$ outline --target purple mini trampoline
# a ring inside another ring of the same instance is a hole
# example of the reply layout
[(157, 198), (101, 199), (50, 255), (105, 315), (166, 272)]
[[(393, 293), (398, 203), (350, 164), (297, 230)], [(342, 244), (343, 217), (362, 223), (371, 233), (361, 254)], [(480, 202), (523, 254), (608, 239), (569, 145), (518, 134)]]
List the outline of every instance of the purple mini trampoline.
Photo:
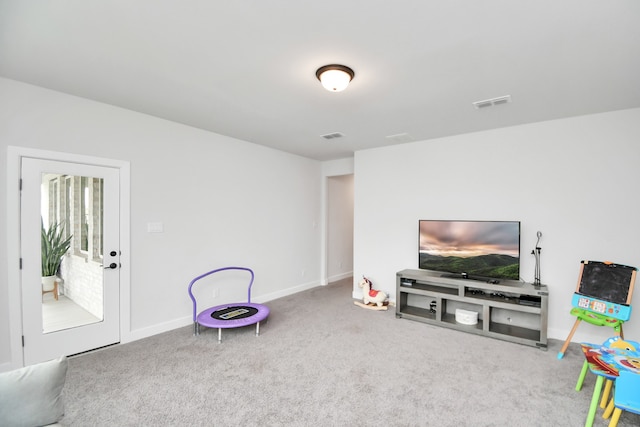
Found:
[[(221, 342), (222, 333), (222, 329), (227, 328), (237, 328), (256, 324), (256, 336), (259, 336), (259, 330), (260, 322), (266, 319), (270, 313), (269, 308), (261, 304), (251, 303), (251, 289), (254, 279), (254, 274), (251, 269), (243, 267), (225, 267), (210, 271), (199, 276), (191, 281), (188, 288), (188, 292), (193, 304), (194, 335), (199, 335), (201, 326), (218, 329), (218, 341)], [(194, 283), (201, 279), (215, 273), (229, 270), (240, 270), (250, 273), (250, 279), (248, 287), (248, 297), (246, 303), (233, 303), (220, 305), (208, 308), (198, 314), (197, 311), (197, 302), (192, 290)]]

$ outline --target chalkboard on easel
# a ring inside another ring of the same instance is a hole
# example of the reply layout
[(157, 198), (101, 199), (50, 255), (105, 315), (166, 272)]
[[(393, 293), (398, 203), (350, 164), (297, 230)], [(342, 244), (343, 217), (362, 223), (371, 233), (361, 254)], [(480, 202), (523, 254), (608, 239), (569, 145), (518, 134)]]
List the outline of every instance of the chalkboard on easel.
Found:
[(581, 261), (581, 271), (576, 292), (580, 294), (601, 300), (619, 304), (630, 305), (637, 268), (608, 262), (590, 261)]

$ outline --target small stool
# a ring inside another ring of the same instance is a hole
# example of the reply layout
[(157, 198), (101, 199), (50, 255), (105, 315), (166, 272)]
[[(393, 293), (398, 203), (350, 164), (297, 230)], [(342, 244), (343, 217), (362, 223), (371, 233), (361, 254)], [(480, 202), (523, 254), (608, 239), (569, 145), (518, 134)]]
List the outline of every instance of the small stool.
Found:
[[(636, 414), (640, 414), (640, 393), (637, 391), (640, 390), (640, 374), (633, 371), (625, 370), (620, 370), (619, 376), (616, 380), (616, 385), (614, 393), (614, 397), (612, 401), (615, 408), (610, 422), (608, 427), (616, 427), (621, 415), (622, 411), (628, 411)], [(606, 419), (611, 414), (608, 407), (603, 417)]]
[(58, 279), (56, 279), (53, 283), (53, 288), (50, 290), (42, 290), (42, 294), (44, 297), (44, 294), (52, 292), (55, 300), (57, 301), (59, 299), (58, 286)]

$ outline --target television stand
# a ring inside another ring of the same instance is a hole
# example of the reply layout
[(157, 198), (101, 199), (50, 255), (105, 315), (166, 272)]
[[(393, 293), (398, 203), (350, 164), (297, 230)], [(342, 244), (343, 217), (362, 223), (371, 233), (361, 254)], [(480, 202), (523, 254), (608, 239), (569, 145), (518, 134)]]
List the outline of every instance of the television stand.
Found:
[[(403, 318), (503, 340), (536, 347), (547, 350), (547, 331), (548, 289), (546, 285), (536, 285), (519, 281), (503, 280), (498, 284), (465, 279), (460, 276), (453, 277), (429, 270), (402, 270), (396, 274), (396, 318)], [(462, 313), (471, 312), (477, 313), (477, 323), (472, 325), (456, 322), (456, 309)]]

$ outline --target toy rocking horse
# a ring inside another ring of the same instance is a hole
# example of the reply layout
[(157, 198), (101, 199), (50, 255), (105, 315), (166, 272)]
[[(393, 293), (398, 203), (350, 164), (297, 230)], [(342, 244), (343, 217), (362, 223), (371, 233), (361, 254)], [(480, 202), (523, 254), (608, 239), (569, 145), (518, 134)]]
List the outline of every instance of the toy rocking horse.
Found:
[(385, 292), (378, 290), (374, 290), (373, 286), (371, 281), (365, 277), (359, 282), (359, 287), (362, 288), (363, 296), (363, 302), (355, 301), (354, 300), (354, 304), (364, 308), (375, 310), (387, 310), (388, 303), (387, 299), (387, 295)]

